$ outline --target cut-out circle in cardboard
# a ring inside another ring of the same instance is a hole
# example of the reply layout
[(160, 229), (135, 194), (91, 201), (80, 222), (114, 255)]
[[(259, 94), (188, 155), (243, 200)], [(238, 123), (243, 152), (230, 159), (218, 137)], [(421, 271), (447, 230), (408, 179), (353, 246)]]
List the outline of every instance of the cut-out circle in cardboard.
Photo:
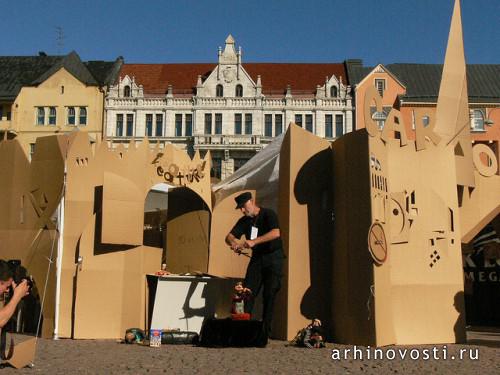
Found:
[(369, 230), (368, 237), (368, 248), (373, 259), (376, 264), (379, 265), (383, 264), (387, 258), (387, 243), (386, 238), (385, 231), (381, 223), (376, 222), (371, 225)]
[[(472, 148), (473, 154), (473, 162), (478, 172), (482, 175), (486, 177), (490, 177), (496, 174), (498, 170), (498, 161), (493, 150), (489, 147), (483, 144), (477, 144)], [(487, 162), (486, 164), (483, 162), (481, 154), (484, 154), (484, 158), (486, 158)]]

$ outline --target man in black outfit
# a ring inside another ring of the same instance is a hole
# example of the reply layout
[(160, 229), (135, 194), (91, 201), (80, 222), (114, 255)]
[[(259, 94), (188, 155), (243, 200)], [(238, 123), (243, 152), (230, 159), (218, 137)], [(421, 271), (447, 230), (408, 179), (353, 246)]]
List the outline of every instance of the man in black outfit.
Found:
[[(244, 286), (251, 290), (253, 297), (245, 305), (245, 312), (251, 313), (254, 305), (254, 299), (259, 293), (263, 285), (263, 320), (265, 332), (269, 337), (271, 326), (275, 297), (281, 286), (282, 269), (284, 256), (277, 215), (273, 210), (257, 206), (250, 192), (239, 194), (235, 199), (237, 205), (236, 209), (240, 209), (244, 215), (235, 225), (226, 237), (226, 243), (238, 254), (244, 249), (252, 249), (252, 256), (247, 269)], [(246, 239), (243, 244), (237, 241), (244, 235)]]

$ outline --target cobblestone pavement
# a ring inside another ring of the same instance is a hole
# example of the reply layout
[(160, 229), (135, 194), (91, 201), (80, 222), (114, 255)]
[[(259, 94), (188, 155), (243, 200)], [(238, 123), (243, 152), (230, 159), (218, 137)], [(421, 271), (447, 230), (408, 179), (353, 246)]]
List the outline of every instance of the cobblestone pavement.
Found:
[[(391, 346), (382, 348), (383, 355), (390, 358), (396, 354), (395, 359), (367, 359), (367, 351), (369, 349), (371, 358), (375, 355), (373, 348), (359, 347), (358, 356), (363, 355), (364, 359), (353, 359), (353, 346), (328, 344), (326, 349), (311, 349), (288, 347), (284, 341), (271, 341), (266, 348), (235, 348), (213, 349), (188, 346), (163, 346), (159, 348), (151, 348), (138, 345), (126, 345), (108, 340), (39, 340), (36, 358), (34, 367), (17, 370), (7, 367), (0, 370), (0, 375), (15, 374), (206, 374), (217, 374), (231, 375), (243, 373), (256, 374), (299, 374), (310, 373), (369, 374), (373, 373), (388, 374), (500, 374), (500, 340), (479, 334), (469, 345), (446, 345), (447, 359), (442, 359), (444, 355), (443, 345), (437, 345), (435, 352), (440, 360), (433, 359), (433, 345), (407, 346)], [(403, 352), (407, 350), (404, 360), (398, 357), (398, 350)], [(460, 349), (464, 350), (465, 359), (458, 360)], [(344, 359), (344, 349), (352, 350), (347, 354), (348, 359)], [(426, 351), (430, 358), (424, 361)], [(342, 359), (332, 359), (332, 355), (338, 356)], [(418, 360), (411, 359), (410, 354), (414, 357), (419, 356)]]

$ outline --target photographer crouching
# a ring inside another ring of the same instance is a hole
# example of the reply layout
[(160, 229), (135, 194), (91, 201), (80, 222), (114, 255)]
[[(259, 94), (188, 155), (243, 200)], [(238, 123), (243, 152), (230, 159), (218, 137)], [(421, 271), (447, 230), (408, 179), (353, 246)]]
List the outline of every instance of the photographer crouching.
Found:
[(6, 305), (0, 308), (0, 330), (8, 323), (12, 316), (16, 311), (16, 307), (25, 296), (29, 294), (29, 284), (27, 279), (22, 280), (17, 286), (13, 279), (15, 275), (7, 262), (0, 260), (0, 295), (3, 295), (8, 292), (11, 287), (12, 289), (12, 296)]

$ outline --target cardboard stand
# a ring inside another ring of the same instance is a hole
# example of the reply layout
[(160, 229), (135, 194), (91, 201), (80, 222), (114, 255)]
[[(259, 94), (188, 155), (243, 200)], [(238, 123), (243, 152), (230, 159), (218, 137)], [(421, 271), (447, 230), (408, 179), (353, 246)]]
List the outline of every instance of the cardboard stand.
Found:
[[(36, 338), (32, 336), (21, 335), (19, 334), (13, 334), (12, 337), (14, 341), (14, 348), (12, 357), (9, 359), (4, 361), (3, 364), (7, 364), (17, 369), (23, 368), (29, 366), (31, 367), (34, 363), (35, 352), (36, 348)], [(8, 338), (8, 341), (10, 341), (10, 334), (7, 334)]]

